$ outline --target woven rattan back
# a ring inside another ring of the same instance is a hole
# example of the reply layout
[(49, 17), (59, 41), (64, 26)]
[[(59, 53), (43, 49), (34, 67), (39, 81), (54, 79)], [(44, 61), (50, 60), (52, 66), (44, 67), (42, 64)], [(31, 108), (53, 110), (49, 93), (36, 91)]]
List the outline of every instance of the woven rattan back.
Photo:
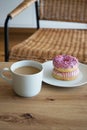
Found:
[(40, 19), (49, 20), (65, 21), (72, 22), (76, 22), (87, 23), (87, 0), (40, 0)]

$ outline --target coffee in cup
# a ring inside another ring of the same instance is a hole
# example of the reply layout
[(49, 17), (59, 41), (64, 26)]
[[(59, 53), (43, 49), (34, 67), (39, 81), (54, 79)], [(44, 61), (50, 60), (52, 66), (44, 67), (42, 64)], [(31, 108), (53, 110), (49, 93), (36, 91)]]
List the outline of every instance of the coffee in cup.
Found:
[[(25, 97), (31, 97), (36, 95), (40, 92), (42, 85), (43, 69), (42, 64), (36, 61), (30, 60), (22, 60), (24, 61), (19, 61), (12, 64), (10, 68), (3, 68), (0, 73), (1, 77), (7, 81), (11, 84), (12, 84), (13, 90), (19, 95)], [(10, 78), (6, 76), (3, 74), (7, 71), (9, 71), (11, 74), (12, 75), (12, 79), (8, 79)]]
[(22, 66), (24, 67), (20, 67), (14, 70), (16, 71), (13, 72), (20, 74), (28, 75), (32, 74), (36, 74), (36, 73), (40, 72), (40, 69), (36, 68), (37, 67), (27, 66)]

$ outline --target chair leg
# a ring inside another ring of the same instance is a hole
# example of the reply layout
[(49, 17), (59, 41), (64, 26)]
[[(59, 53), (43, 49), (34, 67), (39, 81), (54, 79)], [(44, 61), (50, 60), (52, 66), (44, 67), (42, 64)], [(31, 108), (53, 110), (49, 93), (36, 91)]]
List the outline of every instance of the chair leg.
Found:
[(4, 44), (5, 48), (4, 46), (5, 56), (5, 62), (9, 61), (9, 39), (8, 28), (8, 24), (10, 18), (12, 18), (8, 15), (5, 21), (4, 30), (4, 41), (5, 39)]
[(39, 29), (40, 28), (39, 19), (38, 6), (38, 2), (36, 0), (35, 5), (36, 15), (36, 19), (37, 29)]

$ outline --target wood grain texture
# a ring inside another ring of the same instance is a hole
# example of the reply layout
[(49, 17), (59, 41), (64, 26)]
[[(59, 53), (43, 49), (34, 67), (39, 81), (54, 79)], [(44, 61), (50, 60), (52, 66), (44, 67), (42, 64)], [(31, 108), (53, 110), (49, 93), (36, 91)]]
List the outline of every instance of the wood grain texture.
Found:
[[(82, 87), (70, 88), (61, 88), (45, 84), (46, 83), (43, 83), (41, 92), (36, 96), (31, 98), (24, 98), (19, 96), (14, 93), (11, 85), (10, 85), (2, 79), (0, 77), (0, 130), (16, 130), (14, 129), (23, 130), (35, 130), (33, 129), (40, 130), (87, 130), (87, 85), (81, 86)], [(11, 65), (13, 63), (5, 63), (1, 62), (0, 65), (0, 69), (4, 67), (7, 67)]]

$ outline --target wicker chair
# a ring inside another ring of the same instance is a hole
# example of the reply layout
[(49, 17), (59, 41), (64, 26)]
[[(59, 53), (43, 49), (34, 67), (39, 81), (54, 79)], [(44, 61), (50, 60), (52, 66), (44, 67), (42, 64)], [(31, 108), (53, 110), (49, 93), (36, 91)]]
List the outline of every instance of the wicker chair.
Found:
[[(10, 13), (8, 15), (5, 22), (5, 61), (8, 61), (9, 59), (14, 60), (32, 59), (35, 60), (42, 62), (47, 61), (45, 60), (50, 60), (55, 56), (59, 54), (67, 54), (72, 55), (78, 58), (80, 62), (87, 63), (87, 30), (85, 29), (64, 29), (44, 28), (40, 28), (39, 22), (40, 18), (42, 20), (48, 20), (61, 21), (70, 22), (87, 23), (87, 0), (39, 0), (39, 7), (38, 4), (38, 0), (24, 0), (21, 4)], [(14, 17), (20, 13), (25, 9), (29, 7), (29, 6), (35, 2), (36, 12), (37, 30), (34, 34), (24, 41), (23, 42), (16, 45), (10, 50), (9, 51), (8, 34), (8, 23), (9, 19), (13, 19)], [(40, 11), (39, 13), (37, 12)]]

